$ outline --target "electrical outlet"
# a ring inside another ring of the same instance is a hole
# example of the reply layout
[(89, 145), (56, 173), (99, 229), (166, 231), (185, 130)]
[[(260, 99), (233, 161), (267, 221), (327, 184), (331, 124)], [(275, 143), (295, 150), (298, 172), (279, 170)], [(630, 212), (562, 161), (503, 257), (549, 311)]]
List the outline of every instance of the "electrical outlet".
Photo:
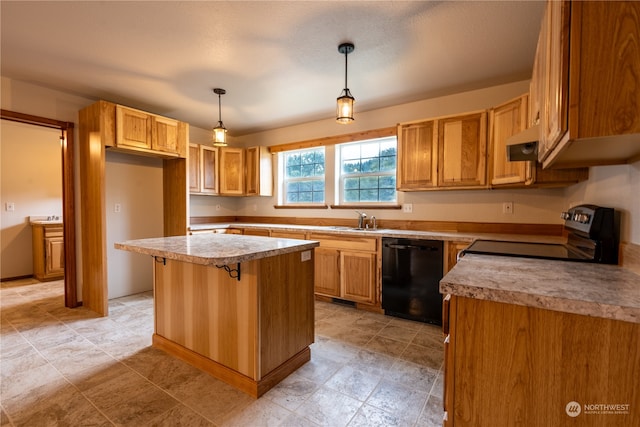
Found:
[(7, 202), (5, 205), (5, 210), (8, 211), (15, 211), (15, 203), (11, 202)]
[(114, 206), (114, 212), (116, 213), (120, 213), (121, 211), (121, 205), (120, 203), (116, 203)]
[(513, 214), (513, 202), (504, 202), (503, 205), (503, 214)]
[(413, 208), (412, 204), (403, 204), (402, 209), (404, 213), (412, 213), (413, 209)]

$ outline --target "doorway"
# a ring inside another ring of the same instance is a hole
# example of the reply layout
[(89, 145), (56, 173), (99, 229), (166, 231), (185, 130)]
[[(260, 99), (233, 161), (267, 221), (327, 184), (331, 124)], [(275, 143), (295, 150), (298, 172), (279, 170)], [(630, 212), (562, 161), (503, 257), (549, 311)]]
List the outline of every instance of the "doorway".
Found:
[(62, 216), (63, 224), (65, 275), (64, 279), (65, 301), (65, 306), (71, 308), (78, 306), (77, 295), (77, 276), (75, 235), (76, 225), (74, 174), (74, 123), (20, 113), (2, 109), (0, 113), (0, 119), (57, 129), (61, 132), (60, 136), (62, 165)]

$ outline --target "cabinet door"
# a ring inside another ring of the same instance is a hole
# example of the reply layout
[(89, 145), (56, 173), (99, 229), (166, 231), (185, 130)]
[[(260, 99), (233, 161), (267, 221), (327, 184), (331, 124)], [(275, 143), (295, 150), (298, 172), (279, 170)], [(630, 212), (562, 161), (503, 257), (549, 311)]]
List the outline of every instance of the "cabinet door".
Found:
[(505, 184), (525, 183), (528, 170), (530, 177), (531, 162), (524, 161), (512, 162), (508, 161), (506, 153), (507, 145), (507, 138), (524, 130), (526, 126), (528, 116), (527, 111), (527, 104), (528, 96), (524, 95), (516, 99), (496, 107), (491, 110), (490, 116), (490, 123), (491, 169), (491, 183), (493, 186)]
[(216, 147), (200, 145), (199, 150), (201, 178), (201, 192), (205, 194), (219, 194), (219, 185), (218, 169), (219, 165), (218, 160), (218, 151)]
[(245, 228), (243, 231), (244, 236), (245, 235), (260, 236), (269, 237), (270, 235), (270, 231), (271, 230), (267, 229), (266, 229)]
[(340, 263), (342, 295), (345, 299), (358, 302), (375, 303), (375, 286), (376, 256), (374, 253), (341, 251), (340, 256)]
[(189, 144), (188, 158), (189, 188), (190, 193), (200, 193), (201, 189), (201, 171), (200, 152), (199, 145), (195, 144)]
[(46, 258), (46, 264), (45, 275), (49, 275), (64, 274), (64, 242), (62, 237), (56, 237), (54, 238), (45, 238)]
[(486, 111), (463, 116), (451, 117), (438, 120), (438, 151), (439, 155), (438, 182), (438, 187), (486, 187), (486, 142), (487, 138), (486, 123), (487, 116)]
[(130, 147), (146, 149), (152, 149), (152, 138), (153, 116), (143, 112), (118, 105), (116, 108), (116, 146), (121, 147)]
[(427, 121), (419, 123), (399, 125), (397, 133), (398, 145), (397, 189), (403, 191), (419, 190), (432, 188), (436, 186), (437, 178), (437, 139), (435, 135), (435, 121)]
[(558, 143), (567, 130), (568, 78), (569, 52), (569, 18), (570, 4), (566, 1), (549, 1), (547, 5), (541, 33), (546, 40), (544, 91), (544, 101), (540, 123), (542, 128), (541, 139), (539, 146), (539, 160), (542, 161)]
[(246, 175), (246, 196), (271, 196), (273, 184), (271, 157), (267, 147), (256, 146), (247, 148), (245, 153)]
[(244, 195), (244, 150), (240, 148), (221, 147), (219, 152), (220, 156), (220, 194), (227, 195)]
[(314, 285), (315, 293), (333, 297), (341, 297), (340, 286), (340, 255), (338, 250), (320, 247), (316, 247), (314, 254), (315, 259), (314, 276)]
[(160, 116), (154, 116), (153, 124), (152, 145), (152, 150), (159, 151), (170, 153), (179, 154), (178, 129), (178, 121)]

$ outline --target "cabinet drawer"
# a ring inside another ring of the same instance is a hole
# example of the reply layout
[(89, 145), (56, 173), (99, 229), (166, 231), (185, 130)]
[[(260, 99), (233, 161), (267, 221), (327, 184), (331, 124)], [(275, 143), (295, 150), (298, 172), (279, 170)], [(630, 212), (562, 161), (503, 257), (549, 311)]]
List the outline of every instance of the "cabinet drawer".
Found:
[(61, 226), (59, 227), (44, 227), (44, 237), (47, 238), (59, 237), (63, 237), (63, 227)]
[(374, 238), (356, 237), (350, 236), (340, 237), (338, 240), (335, 235), (331, 235), (316, 233), (311, 233), (308, 238), (310, 240), (316, 240), (320, 242), (320, 247), (367, 251), (376, 252), (378, 247), (378, 239)]

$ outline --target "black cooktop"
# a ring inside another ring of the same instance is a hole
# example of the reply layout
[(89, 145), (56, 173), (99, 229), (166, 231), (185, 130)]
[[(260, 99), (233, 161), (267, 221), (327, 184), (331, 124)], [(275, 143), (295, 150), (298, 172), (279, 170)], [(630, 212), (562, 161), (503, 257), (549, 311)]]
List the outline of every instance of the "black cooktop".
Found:
[(477, 254), (506, 256), (558, 260), (593, 262), (593, 259), (575, 251), (562, 244), (530, 243), (506, 241), (482, 240), (477, 240), (462, 252), (465, 254)]

